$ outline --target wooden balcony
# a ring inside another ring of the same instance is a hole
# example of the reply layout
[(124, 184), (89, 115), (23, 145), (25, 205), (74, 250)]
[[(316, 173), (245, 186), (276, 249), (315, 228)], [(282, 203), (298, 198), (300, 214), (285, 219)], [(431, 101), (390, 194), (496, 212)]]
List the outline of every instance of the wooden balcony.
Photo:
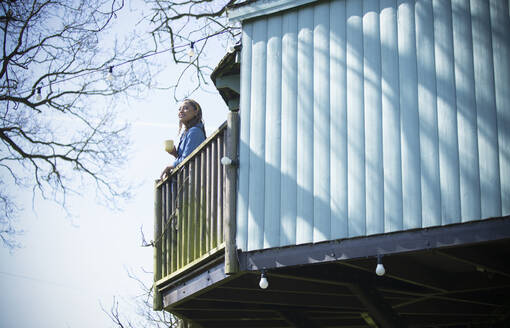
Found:
[(225, 156), (236, 159), (237, 155), (237, 113), (230, 113), (228, 121), (223, 124), (183, 161), (173, 170), (170, 176), (161, 181), (157, 180), (155, 186), (154, 261), (154, 278), (155, 286), (154, 309), (160, 310), (163, 306), (160, 291), (184, 274), (199, 266), (224, 259), (227, 240), (233, 245), (235, 219), (233, 215), (235, 202), (231, 198), (235, 197), (235, 167), (221, 165), (221, 159)]

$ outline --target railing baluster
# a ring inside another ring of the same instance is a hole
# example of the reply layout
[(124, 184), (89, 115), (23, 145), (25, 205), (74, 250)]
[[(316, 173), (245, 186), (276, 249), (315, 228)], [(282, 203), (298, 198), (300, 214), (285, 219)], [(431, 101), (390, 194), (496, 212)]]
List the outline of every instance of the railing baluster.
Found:
[(194, 251), (193, 260), (200, 256), (200, 211), (201, 203), (200, 205), (201, 183), (201, 157), (196, 155), (195, 162), (196, 163), (195, 170), (195, 191), (194, 189), (195, 206), (193, 219), (195, 228), (194, 231), (194, 241), (195, 239), (194, 247)]
[(218, 230), (218, 213), (217, 209), (218, 199), (217, 194), (218, 196), (218, 176), (219, 158), (217, 149), (217, 142), (213, 142), (211, 145), (212, 154), (211, 163), (212, 172), (211, 175), (211, 215), (212, 229), (211, 233), (212, 237), (212, 248), (215, 248), (218, 244), (218, 240), (217, 236)]
[(165, 231), (166, 243), (166, 258), (167, 274), (171, 273), (171, 251), (172, 253), (171, 245), (172, 247), (171, 238), (171, 233), (172, 229), (171, 224), (171, 187), (171, 178), (165, 184), (167, 192), (165, 208), (166, 214), (166, 227)]
[[(225, 169), (225, 168), (222, 164), (220, 167), (220, 186), (221, 190), (220, 209), (221, 211), (219, 229), (219, 238), (220, 242), (224, 242), (224, 236), (223, 227), (224, 217), (225, 209), (224, 211), (225, 197), (226, 193), (224, 181), (226, 176)], [(225, 130), (221, 133), (220, 138), (221, 151), (220, 158), (224, 157), (226, 153), (226, 148), (225, 139), (226, 130)]]
[[(163, 277), (162, 272), (162, 266), (161, 261), (162, 257), (161, 246), (161, 241), (157, 238), (161, 233), (162, 229), (161, 222), (162, 222), (161, 218), (162, 210), (161, 212), (162, 204), (162, 191), (161, 186), (158, 186), (160, 180), (155, 180), (155, 186), (154, 219), (154, 233), (153, 237), (154, 243), (154, 284)], [(163, 307), (162, 302), (162, 298), (161, 294), (156, 286), (154, 286), (153, 310), (161, 311)]]
[(182, 214), (183, 212), (182, 221), (184, 226), (183, 228), (181, 244), (182, 250), (181, 268), (188, 263), (189, 245), (189, 193), (190, 188), (189, 187), (189, 172), (190, 170), (189, 165), (183, 168), (183, 176), (181, 188), (182, 195), (183, 199), (182, 208)]
[(200, 200), (200, 210), (199, 214), (200, 226), (200, 251), (199, 256), (205, 254), (207, 246), (207, 236), (206, 213), (206, 180), (207, 182), (206, 171), (207, 159), (205, 150), (201, 154), (201, 165)]
[(171, 200), (172, 198), (171, 207), (172, 218), (171, 229), (171, 250), (172, 248), (171, 257), (171, 266), (170, 273), (176, 271), (177, 267), (177, 252), (178, 254), (177, 247), (178, 247), (177, 238), (178, 220), (176, 203), (177, 199), (177, 177), (175, 177), (171, 183)]
[(166, 276), (167, 274), (166, 255), (167, 251), (166, 246), (166, 219), (167, 221), (166, 215), (167, 217), (166, 210), (166, 203), (167, 195), (166, 184), (165, 182), (162, 186), (162, 208), (161, 206), (162, 214), (162, 231), (159, 237), (157, 238), (161, 238), (162, 256), (162, 272), (163, 276)]
[(175, 194), (175, 209), (177, 226), (176, 235), (176, 266), (175, 271), (180, 267), (180, 260), (182, 255), (181, 250), (182, 250), (181, 246), (181, 239), (182, 235), (181, 235), (183, 227), (182, 220), (182, 211), (181, 213), (182, 205), (182, 193), (180, 190), (180, 184), (182, 176), (182, 169), (176, 175), (176, 181), (174, 190)]
[(206, 234), (207, 238), (207, 247), (206, 245), (207, 250), (212, 249), (212, 242), (211, 233), (212, 229), (211, 206), (211, 201), (210, 203), (211, 197), (211, 179), (212, 171), (211, 173), (212, 163), (212, 145), (208, 145), (206, 155), (207, 159), (206, 174), (207, 179), (206, 188), (206, 224), (207, 230)]
[(196, 203), (195, 191), (196, 187), (196, 159), (190, 162), (190, 173), (189, 208), (188, 223), (189, 231), (188, 229), (189, 234), (188, 241), (189, 245), (188, 246), (188, 264), (192, 261), (195, 255), (195, 222), (194, 218), (196, 217), (195, 211)]

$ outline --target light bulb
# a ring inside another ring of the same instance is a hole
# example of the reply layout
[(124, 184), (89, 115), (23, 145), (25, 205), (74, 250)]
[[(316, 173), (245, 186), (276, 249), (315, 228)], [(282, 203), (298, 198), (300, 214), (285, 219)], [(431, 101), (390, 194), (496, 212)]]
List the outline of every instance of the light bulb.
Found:
[(383, 276), (385, 273), (385, 269), (383, 265), (384, 264), (377, 264), (376, 270), (376, 274), (379, 276)]
[(225, 166), (228, 166), (232, 164), (232, 159), (228, 158), (230, 157), (225, 156), (221, 158), (221, 164)]
[(187, 55), (191, 58), (195, 56), (194, 47), (194, 42), (191, 42), (190, 47), (187, 53)]
[(42, 99), (41, 89), (40, 86), (37, 90), (37, 94), (36, 99), (37, 101), (41, 101)]
[(378, 255), (377, 258), (377, 263), (376, 270), (375, 270), (377, 275), (379, 276), (383, 276), (385, 273), (385, 269), (382, 263), (382, 255)]
[(262, 272), (261, 277), (259, 284), (259, 287), (262, 289), (267, 289), (267, 288), (269, 284), (264, 272)]
[(110, 66), (109, 69), (109, 71), (106, 77), (107, 80), (109, 81), (113, 81), (114, 77), (113, 74), (113, 66)]

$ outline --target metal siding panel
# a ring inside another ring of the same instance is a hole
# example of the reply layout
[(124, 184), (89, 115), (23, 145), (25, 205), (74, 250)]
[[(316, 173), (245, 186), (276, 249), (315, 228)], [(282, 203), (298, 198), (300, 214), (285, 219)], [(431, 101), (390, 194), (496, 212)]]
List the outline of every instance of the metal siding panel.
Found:
[(330, 219), (331, 215), (330, 204), (330, 113), (329, 84), (330, 80), (329, 63), (329, 3), (323, 2), (314, 7), (314, 68), (313, 76), (314, 80), (313, 84), (314, 90), (314, 151), (313, 155), (314, 169), (314, 222), (313, 241), (317, 242), (330, 239)]
[(478, 143), (479, 153), (481, 201), (481, 212), (482, 218), (501, 216), (501, 192), (499, 176), (499, 164), (497, 124), (497, 119), (494, 84), (494, 70), (489, 68), (494, 68), (492, 53), (492, 45), (489, 9), (489, 3), (485, 0), (471, 0), (473, 44), (475, 86), (475, 92), (477, 108)]
[(398, 46), (397, 33), (397, 19), (396, 0), (382, 0), (380, 5), (381, 9), (380, 17), (381, 49), (381, 83), (382, 103), (383, 149), (384, 189), (384, 218), (385, 232), (397, 231), (403, 229), (402, 186), (401, 151), (400, 128), (399, 78)]
[(251, 154), (250, 152), (249, 192), (248, 233), (248, 250), (263, 249), (264, 217), (264, 197), (265, 183), (264, 179), (265, 173), (264, 169), (265, 149), (265, 124), (266, 102), (266, 63), (267, 47), (266, 43), (267, 31), (267, 20), (258, 20), (253, 25), (252, 83), (251, 88), (252, 99), (251, 97), (250, 142)]
[(252, 56), (252, 39), (253, 25), (248, 23), (243, 25), (242, 40), (243, 45), (241, 53), (241, 83), (240, 106), (241, 121), (239, 153), (239, 174), (237, 204), (237, 235), (236, 239), (237, 247), (243, 250), (247, 250), (248, 228), (249, 184), (249, 176), (250, 148), (249, 144), (250, 138), (250, 115), (251, 93), (251, 78)]
[(331, 111), (330, 115), (331, 137), (330, 141), (331, 153), (331, 162), (330, 166), (331, 172), (331, 239), (344, 238), (348, 236), (347, 195), (347, 105), (346, 91), (347, 89), (346, 70), (346, 14), (345, 1), (338, 0), (332, 2), (330, 8), (330, 99)]
[(313, 161), (311, 158), (313, 155), (313, 46), (313, 22), (314, 16), (313, 7), (307, 7), (300, 10), (298, 14), (298, 108), (297, 116), (298, 120), (298, 127), (297, 131), (298, 141), (297, 156), (298, 156), (297, 179), (298, 188), (297, 195), (297, 207), (296, 240), (296, 244), (311, 242), (313, 241)]
[(401, 131), (402, 161), (403, 208), (403, 229), (408, 229), (421, 227), (421, 182), (419, 124), (419, 118), (417, 98), (417, 65), (414, 12), (414, 1), (408, 0), (398, 1), (398, 42), (399, 64), (400, 97)]
[(469, 0), (452, 0), (452, 9), (453, 49), (455, 56), (455, 79), (457, 107), (459, 160), (460, 192), (461, 218), (462, 222), (480, 219), (481, 215), (480, 200), (480, 186), (478, 148), (476, 105), (474, 94), (475, 90), (475, 86), (473, 66), (471, 24)]
[(441, 0), (433, 0), (434, 20), (435, 53), (436, 61), (437, 91), (438, 128), (439, 136), (439, 152), (441, 196), (442, 220), (442, 224), (447, 224), (460, 222), (461, 213), (460, 206), (460, 192), (459, 169), (456, 100), (453, 58), (453, 43), (451, 3)]
[(281, 217), (280, 246), (296, 244), (297, 186), (296, 182), (297, 174), (297, 72), (298, 68), (297, 63), (297, 12), (293, 11), (283, 16), (282, 59), (282, 130), (281, 181)]
[(371, 234), (384, 232), (384, 193), (382, 139), (381, 78), (381, 45), (379, 25), (379, 0), (363, 0), (363, 36), (364, 62), (363, 73), (364, 71), (365, 143), (366, 161), (365, 166), (366, 186), (366, 233)]
[(418, 102), (420, 121), (420, 139), (422, 210), (422, 227), (436, 226), (441, 224), (441, 201), (439, 169), (439, 148), (438, 125), (436, 101), (437, 97), (436, 92), (436, 82), (434, 48), (434, 33), (432, 0), (424, 0), (416, 2), (416, 39), (417, 49), (421, 50), (417, 52)]
[(502, 211), (501, 215), (510, 215), (510, 91), (510, 39), (509, 35), (510, 27), (510, 17), (506, 14), (509, 9), (509, 2), (491, 0), (491, 17), (493, 50), (495, 79), (495, 84), (497, 115), (500, 173), (502, 205)]
[(281, 48), (281, 42), (282, 20), (281, 16), (273, 16), (268, 19), (267, 66), (267, 76), (270, 77), (267, 81), (266, 100), (266, 126), (265, 179), (265, 187), (264, 244), (264, 248), (275, 247), (279, 246), (280, 232), (280, 198), (281, 192), (280, 185), (281, 139), (281, 57), (282, 53)]
[(347, 82), (347, 120), (348, 146), (348, 196), (349, 237), (364, 235), (366, 234), (365, 188), (365, 169), (364, 128), (363, 95), (363, 53), (362, 8), (362, 2), (357, 0), (348, 0), (346, 4), (347, 24)]

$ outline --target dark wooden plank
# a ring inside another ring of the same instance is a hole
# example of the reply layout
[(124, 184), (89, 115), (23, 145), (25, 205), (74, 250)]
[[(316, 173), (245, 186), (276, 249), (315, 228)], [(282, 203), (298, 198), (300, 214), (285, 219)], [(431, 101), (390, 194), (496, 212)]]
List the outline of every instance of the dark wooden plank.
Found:
[(370, 257), (374, 258), (380, 254), (385, 255), (444, 248), (448, 247), (475, 244), (506, 239), (510, 239), (510, 216), (488, 219), (444, 226), (421, 229), (402, 231), (391, 233), (368, 236), (361, 238), (343, 239), (314, 244), (297, 245), (293, 247), (275, 248), (250, 252), (243, 252), (240, 256), (241, 270), (258, 270), (316, 263), (322, 263)]

